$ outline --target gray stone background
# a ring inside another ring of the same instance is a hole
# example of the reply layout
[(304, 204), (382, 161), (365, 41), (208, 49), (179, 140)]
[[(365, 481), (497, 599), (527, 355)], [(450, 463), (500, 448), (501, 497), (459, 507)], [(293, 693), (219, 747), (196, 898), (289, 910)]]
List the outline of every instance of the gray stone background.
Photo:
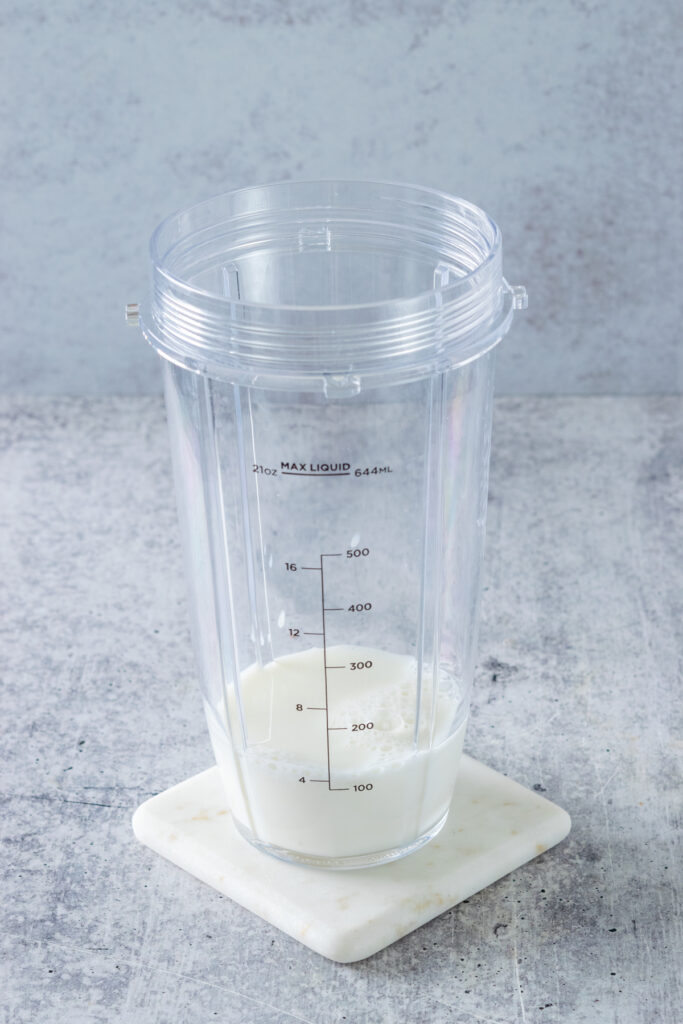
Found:
[[(0, 718), (0, 799), (2, 806), (0, 1024), (208, 1024), (380, 1024), (681, 1024), (680, 734), (682, 403), (666, 394), (681, 391), (683, 112), (681, 0), (551, 0), (299, 1), (153, 0), (0, 0), (0, 393), (0, 438)], [(565, 843), (361, 965), (331, 965), (143, 848), (133, 840), (129, 817), (143, 798), (211, 763), (191, 649), (158, 366), (138, 333), (124, 327), (122, 309), (146, 291), (146, 238), (165, 213), (231, 187), (272, 180), (337, 175), (413, 181), (458, 193), (485, 207), (504, 228), (508, 280), (527, 284), (532, 302), (500, 349), (498, 383), (496, 408), (480, 655), (468, 752), (549, 796), (573, 814), (573, 829)]]
[(2, 315), (1, 391), (41, 394), (146, 394), (160, 391), (158, 367), (138, 334), (124, 328), (123, 303), (141, 298), (146, 286), (146, 240), (162, 215), (228, 188), (283, 178), (346, 176), (409, 180), (458, 193), (484, 207), (504, 228), (507, 279), (527, 284), (532, 303), (523, 323), (500, 349), (498, 393), (664, 393), (680, 390), (683, 139), (683, 81), (679, 56), (683, 15), (679, 0), (547, 0), (436, 0), (423, 4), (398, 0), (271, 0), (63, 1), (56, 3), (3, 0), (0, 6), (0, 179), (2, 190), (0, 270)]

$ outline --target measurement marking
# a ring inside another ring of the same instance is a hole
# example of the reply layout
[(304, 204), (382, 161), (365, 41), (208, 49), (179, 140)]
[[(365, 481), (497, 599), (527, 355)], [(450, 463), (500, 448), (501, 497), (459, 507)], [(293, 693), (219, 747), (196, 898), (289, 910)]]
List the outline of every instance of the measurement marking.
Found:
[(351, 476), (350, 472), (328, 473), (304, 473), (289, 471), (281, 471), (281, 475), (289, 475), (307, 477), (334, 477)]
[(330, 791), (348, 791), (350, 787), (331, 787), (330, 785)]
[(346, 610), (343, 608), (325, 608), (324, 610), (325, 612), (334, 611), (340, 611)]
[(305, 635), (322, 636), (323, 634), (319, 632), (308, 632), (304, 631), (303, 635)]
[(329, 670), (334, 669), (344, 669), (348, 666), (332, 666), (328, 665), (324, 667)]
[(327, 708), (321, 707), (315, 707), (307, 706), (306, 710), (314, 710), (325, 711), (326, 709)]
[(301, 566), (302, 570), (319, 571), (323, 571), (318, 567), (309, 567)]
[(329, 703), (328, 690), (326, 636), (325, 602), (324, 579), (324, 565), (323, 560), (325, 556), (322, 552), (320, 556), (321, 590), (322, 624), (323, 648), (324, 682), (325, 689), (326, 739), (326, 746), (328, 773), (328, 790), (332, 791), (331, 782), (330, 748), (329, 729)]
[(342, 557), (341, 553), (324, 553), (320, 556), (323, 557)]
[(349, 728), (347, 727), (328, 727), (328, 731), (341, 731), (346, 730)]
[(308, 781), (312, 782), (316, 782), (327, 783), (329, 786), (329, 780), (327, 779), (311, 779)]

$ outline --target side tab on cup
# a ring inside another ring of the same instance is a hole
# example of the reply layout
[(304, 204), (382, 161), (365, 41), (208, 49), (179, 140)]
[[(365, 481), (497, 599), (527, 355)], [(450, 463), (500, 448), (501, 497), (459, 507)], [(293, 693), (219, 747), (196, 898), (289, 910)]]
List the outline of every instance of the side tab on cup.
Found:
[(235, 301), (239, 301), (241, 297), (239, 275), (239, 271), (236, 263), (231, 263), (222, 267), (223, 284), (223, 288), (225, 296)]
[(434, 270), (433, 277), (433, 289), (436, 294), (436, 302), (438, 306), (442, 306), (442, 301), (441, 290), (448, 286), (451, 274), (451, 269), (445, 262), (439, 262)]
[(512, 308), (515, 310), (524, 310), (528, 308), (528, 295), (525, 286), (521, 285), (508, 285), (512, 299)]
[(350, 397), (357, 395), (361, 390), (361, 380), (359, 376), (352, 374), (325, 374), (323, 377), (323, 390), (326, 398), (332, 399)]
[(298, 235), (299, 251), (302, 252), (309, 249), (318, 249), (331, 250), (331, 232), (328, 224), (321, 224), (319, 225), (308, 225), (300, 228)]
[(125, 309), (125, 316), (126, 324), (129, 326), (135, 327), (139, 325), (140, 319), (140, 308), (139, 303), (127, 303)]

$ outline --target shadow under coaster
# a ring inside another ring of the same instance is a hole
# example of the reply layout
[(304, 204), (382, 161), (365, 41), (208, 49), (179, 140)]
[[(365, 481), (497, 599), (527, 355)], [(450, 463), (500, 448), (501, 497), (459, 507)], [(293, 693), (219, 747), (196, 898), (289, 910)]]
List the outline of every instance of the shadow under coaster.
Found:
[(200, 773), (144, 802), (133, 815), (135, 836), (145, 845), (323, 956), (342, 963), (358, 961), (372, 955), (560, 842), (570, 832), (570, 816), (556, 805), (470, 757), (463, 754), (450, 816), (438, 836), (415, 854), (382, 866), (346, 871), (316, 869), (282, 862), (253, 848), (234, 829), (216, 766)]

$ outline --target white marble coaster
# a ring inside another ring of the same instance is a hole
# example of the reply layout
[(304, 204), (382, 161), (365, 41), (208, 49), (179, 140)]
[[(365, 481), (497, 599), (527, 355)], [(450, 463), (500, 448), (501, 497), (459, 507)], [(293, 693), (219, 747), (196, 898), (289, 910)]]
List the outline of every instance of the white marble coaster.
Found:
[(144, 802), (134, 814), (133, 830), (142, 843), (325, 957), (347, 964), (370, 956), (560, 842), (570, 830), (570, 816), (554, 804), (473, 759), (463, 755), (450, 816), (440, 835), (413, 855), (383, 866), (338, 872), (290, 865), (254, 849), (234, 830), (216, 767), (209, 769)]

